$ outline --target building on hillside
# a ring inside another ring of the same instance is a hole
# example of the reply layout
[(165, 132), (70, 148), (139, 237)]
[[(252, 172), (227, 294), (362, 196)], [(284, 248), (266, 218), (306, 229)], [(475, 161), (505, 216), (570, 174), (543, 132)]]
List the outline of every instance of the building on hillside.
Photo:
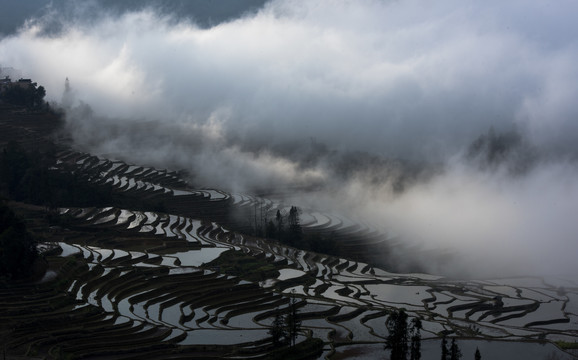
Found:
[(21, 78), (16, 82), (13, 83), (13, 86), (17, 86), (23, 89), (27, 89), (31, 87), (35, 87), (37, 83), (33, 83), (31, 79), (25, 79)]
[(0, 94), (2, 94), (7, 90), (10, 88), (14, 87), (18, 87), (25, 90), (36, 87), (37, 83), (31, 81), (33, 80), (29, 79), (20, 79), (13, 83), (9, 76), (7, 76), (2, 79), (0, 79)]
[(11, 85), (12, 87), (12, 82), (9, 77), (9, 76), (4, 77), (6, 78), (0, 78), (0, 94), (3, 94)]

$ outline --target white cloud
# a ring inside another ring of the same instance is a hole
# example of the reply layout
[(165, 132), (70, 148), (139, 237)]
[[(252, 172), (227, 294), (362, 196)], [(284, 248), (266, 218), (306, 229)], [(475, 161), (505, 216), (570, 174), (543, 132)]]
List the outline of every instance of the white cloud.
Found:
[[(66, 76), (79, 91), (79, 98), (109, 116), (140, 116), (167, 121), (187, 112), (196, 121), (205, 121), (216, 109), (227, 107), (233, 111), (229, 123), (236, 133), (250, 138), (256, 129), (267, 128), (267, 133), (256, 131), (256, 136), (297, 137), (304, 131), (322, 140), (362, 150), (419, 155), (424, 152), (446, 153), (448, 142), (453, 151), (488, 126), (507, 127), (515, 123), (534, 132), (558, 132), (568, 124), (568, 115), (574, 115), (575, 61), (578, 56), (575, 39), (562, 35), (553, 46), (545, 46), (544, 42), (558, 35), (547, 33), (562, 10), (537, 18), (546, 5), (542, 2), (514, 2), (503, 8), (491, 2), (485, 3), (445, 1), (434, 4), (406, 0), (397, 2), (377, 1), (274, 1), (256, 14), (206, 29), (184, 22), (177, 23), (150, 11), (127, 13), (118, 17), (105, 16), (86, 25), (78, 21), (68, 25), (63, 33), (50, 37), (40, 36), (39, 23), (2, 42), (2, 62), (18, 64), (47, 87), (54, 98), (58, 98)], [(530, 27), (519, 12), (537, 20)], [(535, 32), (542, 26), (545, 34)]]

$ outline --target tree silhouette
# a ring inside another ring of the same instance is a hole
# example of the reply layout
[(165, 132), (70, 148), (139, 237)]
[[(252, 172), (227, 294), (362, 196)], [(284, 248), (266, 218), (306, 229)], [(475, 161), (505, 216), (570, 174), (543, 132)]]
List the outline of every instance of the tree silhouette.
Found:
[(281, 314), (277, 313), (273, 322), (270, 331), (269, 329), (269, 334), (271, 335), (274, 346), (279, 346), (285, 344), (288, 339), (288, 333), (287, 335), (285, 320)]
[(30, 108), (37, 108), (43, 105), (46, 92), (45, 88), (42, 86), (37, 87), (37, 83), (32, 82), (29, 80), (25, 80), (21, 79), (8, 88), (8, 89), (1, 94), (1, 98), (7, 102), (13, 104), (23, 106)]
[(273, 220), (270, 219), (267, 224), (266, 231), (266, 237), (269, 238), (276, 238), (277, 236), (277, 228), (274, 223)]
[(277, 229), (277, 237), (279, 241), (281, 241), (283, 233), (284, 228), (283, 223), (283, 217), (279, 209), (278, 209), (276, 213)]
[(450, 349), (450, 360), (458, 360), (462, 358), (462, 354), (455, 340), (455, 338), (452, 338), (452, 341)]
[(0, 277), (5, 276), (10, 279), (15, 279), (24, 278), (32, 274), (32, 266), (38, 255), (35, 239), (28, 233), (25, 224), (19, 219), (15, 215), (6, 205), (2, 204), (0, 207)]
[(445, 336), (445, 334), (442, 339), (441, 346), (441, 360), (448, 360), (448, 356), (449, 354), (447, 344), (447, 340)]
[(481, 358), (481, 352), (480, 354), (479, 348), (476, 348), (475, 356), (475, 360), (481, 360), (482, 356)]
[(388, 331), (385, 348), (391, 350), (390, 357), (391, 360), (407, 360), (408, 342), (407, 315), (403, 309), (392, 311), (386, 321), (386, 327)]
[(410, 360), (421, 360), (421, 334), (422, 324), (420, 318), (413, 318), (411, 322), (410, 335), (411, 335), (410, 356)]
[(286, 317), (286, 322), (285, 320), (288, 335), (289, 337), (291, 346), (294, 347), (296, 342), (296, 339), (301, 328), (301, 321), (298, 317), (298, 312), (296, 304), (297, 304), (297, 301), (293, 296), (290, 301), (289, 308), (289, 313)]
[(300, 223), (300, 219), (299, 214), (300, 210), (296, 207), (292, 206), (289, 212), (288, 219), (288, 227), (289, 225), (288, 234), (288, 243), (291, 245), (299, 244), (303, 238), (303, 234), (302, 229)]

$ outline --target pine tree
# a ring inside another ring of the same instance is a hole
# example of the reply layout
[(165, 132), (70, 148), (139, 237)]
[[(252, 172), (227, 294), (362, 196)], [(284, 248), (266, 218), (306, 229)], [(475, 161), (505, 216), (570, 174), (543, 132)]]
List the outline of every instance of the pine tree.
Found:
[(286, 318), (286, 323), (287, 331), (292, 348), (295, 346), (296, 339), (301, 328), (301, 320), (298, 319), (297, 312), (297, 303), (296, 299), (292, 297), (290, 301), (289, 308), (289, 313)]
[(411, 336), (410, 355), (410, 360), (421, 360), (421, 334), (422, 324), (420, 318), (413, 318), (411, 322), (412, 325), (410, 331)]
[(292, 206), (289, 212), (288, 219), (289, 232), (288, 237), (288, 243), (291, 245), (296, 245), (300, 243), (303, 237), (302, 229), (300, 223), (299, 213), (300, 211), (298, 207)]
[(481, 360), (481, 354), (479, 350), (479, 348), (476, 348), (475, 356), (475, 360)]
[(462, 354), (456, 342), (455, 343), (455, 338), (452, 338), (452, 341), (450, 349), (450, 360), (458, 360), (462, 358)]
[(386, 327), (389, 333), (386, 342), (385, 349), (391, 349), (390, 358), (392, 360), (407, 360), (408, 342), (407, 315), (403, 309), (399, 310), (400, 311), (395, 310), (391, 313), (386, 321)]
[(441, 346), (441, 360), (448, 360), (448, 353), (447, 340), (445, 336), (445, 334), (442, 339)]
[(287, 340), (287, 333), (285, 327), (285, 321), (283, 317), (278, 313), (277, 313), (273, 322), (270, 331), (269, 329), (269, 334), (271, 335), (274, 346), (279, 346), (284, 344)]
[(273, 220), (270, 219), (267, 224), (266, 231), (266, 237), (269, 238), (273, 238), (277, 237), (277, 229), (273, 221)]
[(282, 240), (283, 230), (283, 217), (280, 211), (281, 210), (277, 210), (276, 216), (277, 226), (277, 237), (278, 241), (281, 241)]

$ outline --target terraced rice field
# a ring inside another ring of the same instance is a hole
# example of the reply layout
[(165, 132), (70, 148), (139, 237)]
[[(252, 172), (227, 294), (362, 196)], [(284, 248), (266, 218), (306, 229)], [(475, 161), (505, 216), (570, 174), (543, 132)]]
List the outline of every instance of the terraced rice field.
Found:
[[(311, 357), (342, 358), (350, 356), (381, 357), (387, 332), (384, 325), (388, 310), (404, 307), (409, 315), (423, 318), (423, 337), (433, 343), (443, 334), (476, 340), (547, 341), (563, 340), (569, 342), (578, 341), (578, 283), (573, 279), (516, 278), (461, 282), (425, 274), (402, 274), (386, 272), (371, 255), (381, 256), (391, 244), (392, 238), (368, 226), (340, 216), (305, 210), (302, 217), (305, 232), (333, 235), (350, 256), (346, 259), (297, 249), (271, 240), (246, 235), (230, 229), (243, 227), (229, 217), (233, 210), (252, 212), (256, 204), (266, 204), (269, 212), (287, 208), (280, 202), (243, 194), (231, 194), (213, 189), (193, 189), (175, 172), (131, 165), (65, 149), (58, 154), (57, 171), (81, 171), (92, 174), (91, 182), (111, 185), (115, 193), (162, 203), (164, 211), (146, 211), (111, 206), (102, 208), (59, 208), (56, 214), (64, 225), (47, 230), (41, 227), (32, 230), (50, 240), (41, 246), (51, 266), (43, 280), (35, 284), (21, 283), (0, 285), (0, 320), (3, 324), (0, 336), (10, 354), (56, 358), (154, 359), (227, 358), (266, 358), (274, 348), (268, 332), (277, 313), (286, 313), (291, 299), (296, 299), (302, 326), (298, 342), (314, 337), (324, 341), (323, 351), (302, 354)], [(240, 255), (249, 255), (261, 265), (273, 270), (262, 273), (259, 279), (248, 281), (243, 273), (222, 269), (214, 260), (231, 251)]]
[[(10, 348), (29, 354), (40, 351), (55, 355), (63, 352), (78, 357), (94, 354), (119, 354), (140, 352), (143, 344), (188, 357), (201, 346), (221, 345), (219, 356), (228, 356), (223, 350), (230, 346), (231, 356), (240, 352), (265, 355), (270, 349), (268, 331), (276, 311), (286, 311), (290, 297), (297, 298), (303, 326), (302, 341), (308, 336), (320, 337), (325, 343), (325, 356), (341, 353), (341, 347), (359, 343), (382, 343), (386, 335), (384, 324), (388, 308), (404, 308), (412, 315), (424, 318), (424, 338), (437, 338), (442, 331), (465, 337), (508, 340), (573, 339), (577, 336), (573, 302), (578, 294), (578, 286), (568, 281), (563, 289), (546, 280), (535, 278), (456, 282), (428, 276), (392, 274), (363, 263), (298, 250), (283, 245), (230, 232), (214, 223), (203, 223), (190, 218), (159, 213), (110, 208), (60, 209), (59, 213), (70, 218), (70, 230), (57, 230), (61, 241), (46, 246), (49, 252), (58, 253), (59, 275), (36, 285), (32, 294), (24, 294), (26, 287), (5, 290), (2, 299), (2, 319), (19, 322), (18, 329), (9, 342)], [(206, 266), (228, 249), (255, 256), (279, 269), (279, 276), (252, 283)], [(33, 308), (52, 321), (58, 319), (60, 327), (38, 329), (34, 319), (39, 315), (25, 310)], [(92, 238), (77, 238), (79, 230), (94, 232)], [(70, 325), (62, 326), (63, 319), (71, 320)], [(83, 321), (74, 322), (76, 316)]]

